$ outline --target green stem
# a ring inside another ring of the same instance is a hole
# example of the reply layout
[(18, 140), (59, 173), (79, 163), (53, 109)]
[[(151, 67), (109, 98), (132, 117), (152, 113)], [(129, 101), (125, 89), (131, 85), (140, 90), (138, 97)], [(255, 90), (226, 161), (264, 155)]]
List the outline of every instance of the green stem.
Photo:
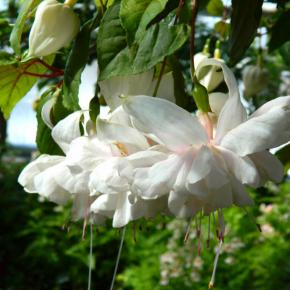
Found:
[(162, 63), (162, 65), (160, 69), (160, 72), (158, 76), (157, 82), (153, 93), (153, 97), (156, 97), (158, 91), (162, 78), (166, 63), (167, 57), (165, 57)]

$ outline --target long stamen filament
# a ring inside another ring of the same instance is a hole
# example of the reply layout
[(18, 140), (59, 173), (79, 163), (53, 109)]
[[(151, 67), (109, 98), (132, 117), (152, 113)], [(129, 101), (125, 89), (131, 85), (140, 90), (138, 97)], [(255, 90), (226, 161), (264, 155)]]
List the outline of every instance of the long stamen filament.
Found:
[(213, 271), (211, 279), (209, 283), (208, 288), (210, 289), (214, 288), (215, 278), (217, 267), (218, 261), (221, 251), (222, 247), (222, 243), (223, 243), (222, 239), (220, 239), (215, 258), (214, 263)]
[(93, 250), (93, 225), (91, 222), (90, 227), (90, 244), (89, 261), (89, 265), (88, 282), (88, 290), (91, 290), (91, 280), (92, 282), (91, 276), (92, 272), (93, 256), (92, 252)]
[(112, 280), (110, 288), (110, 290), (113, 290), (116, 276), (117, 272), (120, 259), (123, 246), (125, 236), (126, 228), (125, 226), (122, 231), (122, 235), (119, 248), (116, 262), (114, 271)]

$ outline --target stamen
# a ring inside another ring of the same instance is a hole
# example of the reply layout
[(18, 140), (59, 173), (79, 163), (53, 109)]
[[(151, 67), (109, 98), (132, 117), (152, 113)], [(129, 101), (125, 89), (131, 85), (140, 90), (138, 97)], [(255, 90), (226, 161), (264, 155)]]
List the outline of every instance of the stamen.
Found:
[(113, 290), (116, 276), (118, 268), (119, 263), (122, 250), (123, 246), (123, 244), (125, 236), (126, 227), (124, 227), (122, 231), (122, 235), (119, 248), (117, 256), (117, 258), (114, 271), (112, 280), (110, 288), (110, 290)]
[(84, 219), (83, 227), (82, 236), (82, 240), (86, 239), (85, 238), (87, 223), (87, 218)]
[(219, 209), (218, 212), (218, 220), (220, 231), (219, 235), (219, 239), (223, 240), (224, 241), (225, 226), (224, 219), (224, 215), (222, 209)]
[(184, 243), (188, 243), (187, 242), (189, 238), (190, 230), (193, 217), (194, 216), (192, 216), (189, 221), (187, 225), (187, 228), (186, 233), (184, 239)]
[(201, 253), (201, 224), (202, 216), (202, 212), (200, 212), (199, 222), (198, 229), (198, 254), (200, 257)]
[(220, 239), (215, 258), (214, 263), (213, 271), (211, 279), (208, 286), (208, 289), (210, 289), (214, 288), (215, 278), (217, 267), (218, 261), (221, 251), (222, 247), (222, 243), (223, 243), (222, 239)]
[(210, 219), (211, 215), (212, 214), (209, 214), (208, 219), (208, 231), (207, 246), (207, 250), (210, 246), (210, 233), (211, 221), (211, 217)]
[(88, 282), (88, 290), (91, 290), (91, 279), (92, 281), (91, 276), (92, 272), (93, 256), (92, 252), (93, 250), (93, 225), (91, 222), (90, 227), (90, 244), (89, 261), (89, 265)]
[(128, 156), (128, 154), (129, 154), (127, 149), (124, 144), (123, 144), (119, 142), (116, 142), (114, 143), (119, 150), (122, 156)]
[(212, 213), (213, 217), (213, 221), (216, 235), (217, 238), (219, 238), (219, 232), (216, 221), (215, 214), (214, 212)]

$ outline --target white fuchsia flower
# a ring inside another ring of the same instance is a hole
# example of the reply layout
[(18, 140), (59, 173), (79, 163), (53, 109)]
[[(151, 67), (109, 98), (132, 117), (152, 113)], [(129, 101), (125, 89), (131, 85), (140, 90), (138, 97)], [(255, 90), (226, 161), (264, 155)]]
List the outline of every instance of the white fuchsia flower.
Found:
[(32, 57), (43, 57), (55, 53), (60, 49), (69, 45), (78, 32), (80, 27), (80, 22), (78, 17), (70, 6), (65, 3), (60, 3), (55, 0), (45, 0), (40, 3), (36, 10), (35, 19), (30, 32), (29, 39), (29, 55)]
[(177, 106), (165, 100), (144, 96), (137, 96), (127, 99), (123, 105), (125, 111), (131, 116), (134, 126), (144, 133), (155, 137), (155, 141), (167, 147), (170, 151), (167, 159), (156, 163), (152, 167), (136, 169), (134, 184), (139, 190), (139, 194), (144, 198), (150, 199), (168, 195), (169, 209), (178, 216), (189, 217), (202, 209), (207, 213), (235, 204), (240, 206), (251, 205), (252, 201), (247, 192), (244, 185), (255, 187), (259, 186), (264, 179), (279, 181), (283, 175), (283, 168), (281, 163), (266, 150), (284, 143), (290, 139), (290, 97), (279, 98), (264, 105), (248, 118), (245, 110), (240, 101), (236, 83), (231, 71), (222, 63), (211, 60), (206, 63), (222, 67), (224, 78), (229, 90), (229, 97), (222, 109), (218, 118), (215, 132), (213, 129), (214, 125), (207, 114), (200, 114), (199, 119)]

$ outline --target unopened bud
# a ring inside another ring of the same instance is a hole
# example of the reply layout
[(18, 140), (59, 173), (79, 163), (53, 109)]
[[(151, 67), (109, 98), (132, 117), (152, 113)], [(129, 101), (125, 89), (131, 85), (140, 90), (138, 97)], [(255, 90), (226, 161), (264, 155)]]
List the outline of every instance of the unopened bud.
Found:
[(209, 112), (211, 111), (209, 103), (209, 99), (207, 91), (207, 89), (201, 84), (196, 80), (194, 83), (194, 88), (192, 92), (192, 94), (198, 109), (199, 110), (202, 112)]
[(36, 57), (41, 57), (56, 53), (60, 49), (69, 45), (72, 40), (79, 31), (80, 23), (78, 16), (75, 14), (71, 6), (60, 3), (55, 0), (44, 0), (38, 7), (36, 13), (34, 22), (29, 35), (29, 56)]
[(243, 81), (245, 89), (245, 93), (244, 91), (246, 97), (252, 97), (258, 94), (264, 90), (267, 87), (269, 79), (268, 78), (268, 71), (264, 68), (263, 68), (258, 65), (250, 65), (245, 67), (242, 74), (243, 76)]

